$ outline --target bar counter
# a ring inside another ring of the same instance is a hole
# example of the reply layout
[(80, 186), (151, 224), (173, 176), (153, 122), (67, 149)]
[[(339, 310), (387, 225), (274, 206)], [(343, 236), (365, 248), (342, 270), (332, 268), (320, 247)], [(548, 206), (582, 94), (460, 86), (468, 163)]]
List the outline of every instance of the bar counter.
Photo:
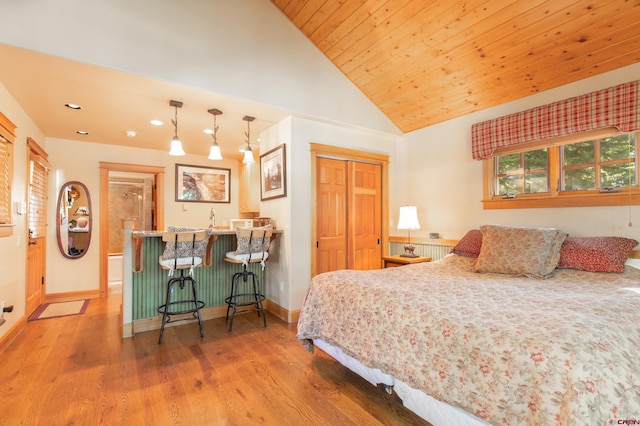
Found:
[[(161, 268), (158, 261), (164, 250), (161, 231), (132, 231), (125, 223), (124, 275), (123, 279), (122, 332), (123, 337), (130, 337), (139, 332), (160, 329), (161, 317), (156, 310), (165, 300), (168, 277), (168, 271)], [(203, 266), (195, 268), (193, 277), (198, 283), (199, 299), (205, 302), (205, 306), (201, 311), (202, 320), (224, 317), (226, 313), (226, 305), (224, 301), (230, 290), (230, 282), (234, 273), (242, 270), (242, 265), (224, 262), (225, 253), (236, 250), (237, 243), (235, 230), (225, 229), (216, 229), (212, 232)], [(248, 269), (257, 274), (261, 281), (264, 290), (268, 284), (265, 280), (266, 275), (259, 263), (248, 264)], [(176, 297), (191, 298), (191, 285), (182, 289), (175, 287)], [(283, 231), (274, 229), (272, 238), (277, 238)]]

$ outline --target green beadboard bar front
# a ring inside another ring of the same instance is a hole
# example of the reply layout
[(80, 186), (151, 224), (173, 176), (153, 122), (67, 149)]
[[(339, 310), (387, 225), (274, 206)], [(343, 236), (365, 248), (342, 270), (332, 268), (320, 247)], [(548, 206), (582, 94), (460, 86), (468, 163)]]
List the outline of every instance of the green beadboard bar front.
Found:
[[(168, 271), (160, 268), (158, 261), (164, 250), (164, 245), (161, 235), (147, 236), (142, 239), (141, 265), (143, 269), (139, 272), (133, 272), (132, 288), (133, 308), (133, 319), (137, 320), (159, 316), (157, 309), (165, 301), (168, 276)], [(236, 272), (242, 271), (242, 265), (224, 262), (225, 253), (235, 250), (237, 245), (235, 233), (220, 233), (212, 244), (211, 265), (194, 268), (194, 278), (198, 284), (198, 295), (200, 300), (204, 301), (206, 307), (225, 306), (224, 299), (228, 296), (232, 276)], [(173, 297), (177, 299), (188, 299), (192, 298), (190, 285), (186, 285), (183, 290), (178, 286), (174, 287)], [(249, 264), (248, 269), (257, 274), (264, 288), (265, 284), (265, 275), (259, 263)]]

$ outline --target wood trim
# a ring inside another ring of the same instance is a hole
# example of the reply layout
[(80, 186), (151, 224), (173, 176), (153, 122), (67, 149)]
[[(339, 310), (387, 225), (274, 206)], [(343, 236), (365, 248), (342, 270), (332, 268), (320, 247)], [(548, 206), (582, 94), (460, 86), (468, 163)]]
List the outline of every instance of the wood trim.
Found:
[(93, 299), (101, 297), (99, 290), (80, 290), (82, 291), (66, 292), (62, 293), (46, 294), (45, 297), (44, 303), (51, 303), (58, 302), (71, 301), (81, 299)]
[(0, 354), (2, 354), (15, 338), (26, 328), (27, 322), (27, 317), (23, 316), (5, 333), (0, 337)]
[(389, 255), (389, 206), (388, 202), (389, 196), (389, 156), (385, 154), (381, 154), (310, 142), (311, 162), (311, 201), (312, 205), (311, 212), (312, 215), (311, 220), (311, 277), (315, 276), (316, 266), (315, 246), (317, 239), (316, 192), (317, 170), (316, 164), (318, 157), (324, 157), (345, 160), (352, 160), (373, 163), (381, 165), (382, 173), (381, 182), (382, 180), (381, 218), (382, 222), (381, 227), (381, 255)]
[(11, 122), (5, 115), (0, 112), (0, 134), (12, 144), (16, 143), (15, 142), (15, 133), (16, 125)]
[[(433, 239), (426, 237), (418, 237), (412, 236), (410, 241), (414, 244), (419, 244), (451, 247), (455, 246), (458, 242), (458, 240), (446, 239)], [(389, 238), (389, 242), (398, 243), (408, 243), (408, 237), (390, 236)]]
[(100, 170), (100, 199), (99, 203), (100, 219), (100, 246), (99, 255), (100, 271), (99, 275), (100, 279), (99, 287), (100, 291), (100, 297), (104, 297), (108, 296), (108, 252), (109, 230), (108, 224), (109, 208), (109, 172), (113, 171), (152, 174), (155, 175), (156, 195), (156, 227), (159, 231), (164, 229), (164, 191), (165, 167), (108, 162), (100, 162), (99, 166)]

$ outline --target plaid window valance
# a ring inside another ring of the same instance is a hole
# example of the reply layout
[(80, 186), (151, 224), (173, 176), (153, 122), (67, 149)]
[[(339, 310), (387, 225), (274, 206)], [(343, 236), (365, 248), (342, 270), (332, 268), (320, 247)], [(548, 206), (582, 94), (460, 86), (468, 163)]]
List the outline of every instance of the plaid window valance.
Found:
[(490, 157), (496, 149), (536, 140), (543, 140), (593, 130), (614, 127), (624, 133), (640, 130), (640, 80), (598, 91), (483, 122), (474, 124), (472, 128), (472, 150), (473, 158), (478, 160)]

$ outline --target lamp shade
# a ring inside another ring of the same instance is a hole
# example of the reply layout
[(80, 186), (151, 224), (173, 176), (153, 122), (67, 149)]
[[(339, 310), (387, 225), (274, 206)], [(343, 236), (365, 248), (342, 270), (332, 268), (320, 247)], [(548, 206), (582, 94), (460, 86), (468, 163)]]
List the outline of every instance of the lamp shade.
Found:
[(184, 156), (185, 152), (182, 146), (182, 145), (181, 141), (177, 138), (175, 136), (171, 142), (171, 145), (169, 155), (174, 156)]
[(255, 161), (252, 150), (249, 148), (245, 150), (244, 154), (243, 163), (247, 164), (254, 163)]
[(212, 144), (208, 158), (208, 159), (213, 160), (222, 160), (223, 158), (222, 159), (220, 148), (217, 143), (216, 144)]
[(417, 210), (416, 206), (404, 206), (400, 207), (399, 218), (397, 229), (402, 230), (415, 230), (420, 229), (420, 226), (417, 215)]

